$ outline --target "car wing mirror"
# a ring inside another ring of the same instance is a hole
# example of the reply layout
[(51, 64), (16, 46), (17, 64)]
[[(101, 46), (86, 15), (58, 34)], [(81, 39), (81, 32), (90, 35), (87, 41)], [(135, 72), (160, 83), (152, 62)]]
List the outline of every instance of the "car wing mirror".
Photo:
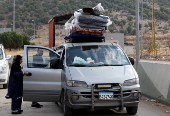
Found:
[(59, 58), (54, 58), (50, 60), (50, 67), (56, 69), (61, 69), (61, 62)]
[(134, 65), (134, 59), (132, 57), (128, 57), (132, 65)]
[(11, 55), (8, 55), (6, 58), (6, 60), (10, 60), (11, 59)]

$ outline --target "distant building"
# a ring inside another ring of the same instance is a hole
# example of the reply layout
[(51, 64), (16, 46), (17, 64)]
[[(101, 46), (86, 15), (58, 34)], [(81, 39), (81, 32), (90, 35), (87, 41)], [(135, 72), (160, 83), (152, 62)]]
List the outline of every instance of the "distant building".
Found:
[(124, 51), (127, 55), (135, 55), (135, 45), (134, 45), (131, 43), (124, 43), (124, 34), (122, 33), (106, 33), (104, 34), (105, 38), (105, 41), (108, 42), (115, 43), (119, 45)]
[(0, 33), (11, 31), (11, 28), (0, 28)]
[(122, 33), (104, 33), (106, 43), (107, 42), (115, 43), (118, 44), (123, 50), (124, 48), (124, 34)]
[(124, 52), (128, 55), (135, 55), (136, 54), (135, 51), (135, 45), (131, 44), (132, 43), (128, 43), (126, 44), (125, 44), (124, 48)]

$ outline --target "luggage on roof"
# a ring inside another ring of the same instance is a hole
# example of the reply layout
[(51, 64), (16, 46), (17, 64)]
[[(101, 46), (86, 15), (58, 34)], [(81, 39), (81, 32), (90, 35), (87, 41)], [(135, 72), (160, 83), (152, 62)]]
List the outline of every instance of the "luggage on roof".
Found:
[(70, 35), (65, 37), (64, 40), (65, 38), (66, 42), (104, 42), (105, 41), (105, 37), (102, 35), (85, 35), (74, 33), (70, 34)]
[(92, 42), (100, 41), (100, 42), (104, 41), (105, 37), (103, 36), (104, 32), (104, 30), (107, 30), (109, 25), (113, 24), (112, 23), (112, 22), (108, 16), (105, 16), (103, 15), (104, 9), (101, 5), (101, 3), (99, 4), (93, 8), (84, 8), (74, 12), (74, 14), (65, 24), (66, 29), (70, 34), (69, 36), (65, 37), (65, 40), (72, 42), (80, 41), (84, 42), (84, 41), (88, 42), (94, 41)]

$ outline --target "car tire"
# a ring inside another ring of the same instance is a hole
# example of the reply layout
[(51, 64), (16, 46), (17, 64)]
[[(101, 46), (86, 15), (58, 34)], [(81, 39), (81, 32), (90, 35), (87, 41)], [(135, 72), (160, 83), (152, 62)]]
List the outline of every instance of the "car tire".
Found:
[(3, 84), (3, 89), (7, 89), (8, 85), (9, 84)]
[(139, 106), (136, 106), (132, 107), (126, 107), (127, 114), (131, 115), (135, 115), (137, 113), (138, 107)]
[(69, 108), (66, 103), (66, 99), (67, 101), (66, 97), (66, 93), (64, 93), (62, 105), (64, 114), (64, 116), (73, 116), (73, 109)]
[(64, 91), (61, 92), (60, 103), (61, 104), (63, 111), (64, 109)]

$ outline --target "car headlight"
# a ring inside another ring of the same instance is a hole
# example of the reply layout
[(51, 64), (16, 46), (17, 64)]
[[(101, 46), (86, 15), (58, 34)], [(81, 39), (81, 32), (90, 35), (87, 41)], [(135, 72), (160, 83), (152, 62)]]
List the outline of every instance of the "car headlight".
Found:
[(7, 72), (7, 67), (4, 63), (4, 65), (0, 66), (0, 74), (3, 74)]
[(87, 83), (83, 81), (67, 81), (67, 85), (70, 87), (87, 87)]
[(133, 79), (132, 79), (124, 81), (123, 86), (130, 86), (134, 85), (139, 84), (139, 79), (137, 78)]

